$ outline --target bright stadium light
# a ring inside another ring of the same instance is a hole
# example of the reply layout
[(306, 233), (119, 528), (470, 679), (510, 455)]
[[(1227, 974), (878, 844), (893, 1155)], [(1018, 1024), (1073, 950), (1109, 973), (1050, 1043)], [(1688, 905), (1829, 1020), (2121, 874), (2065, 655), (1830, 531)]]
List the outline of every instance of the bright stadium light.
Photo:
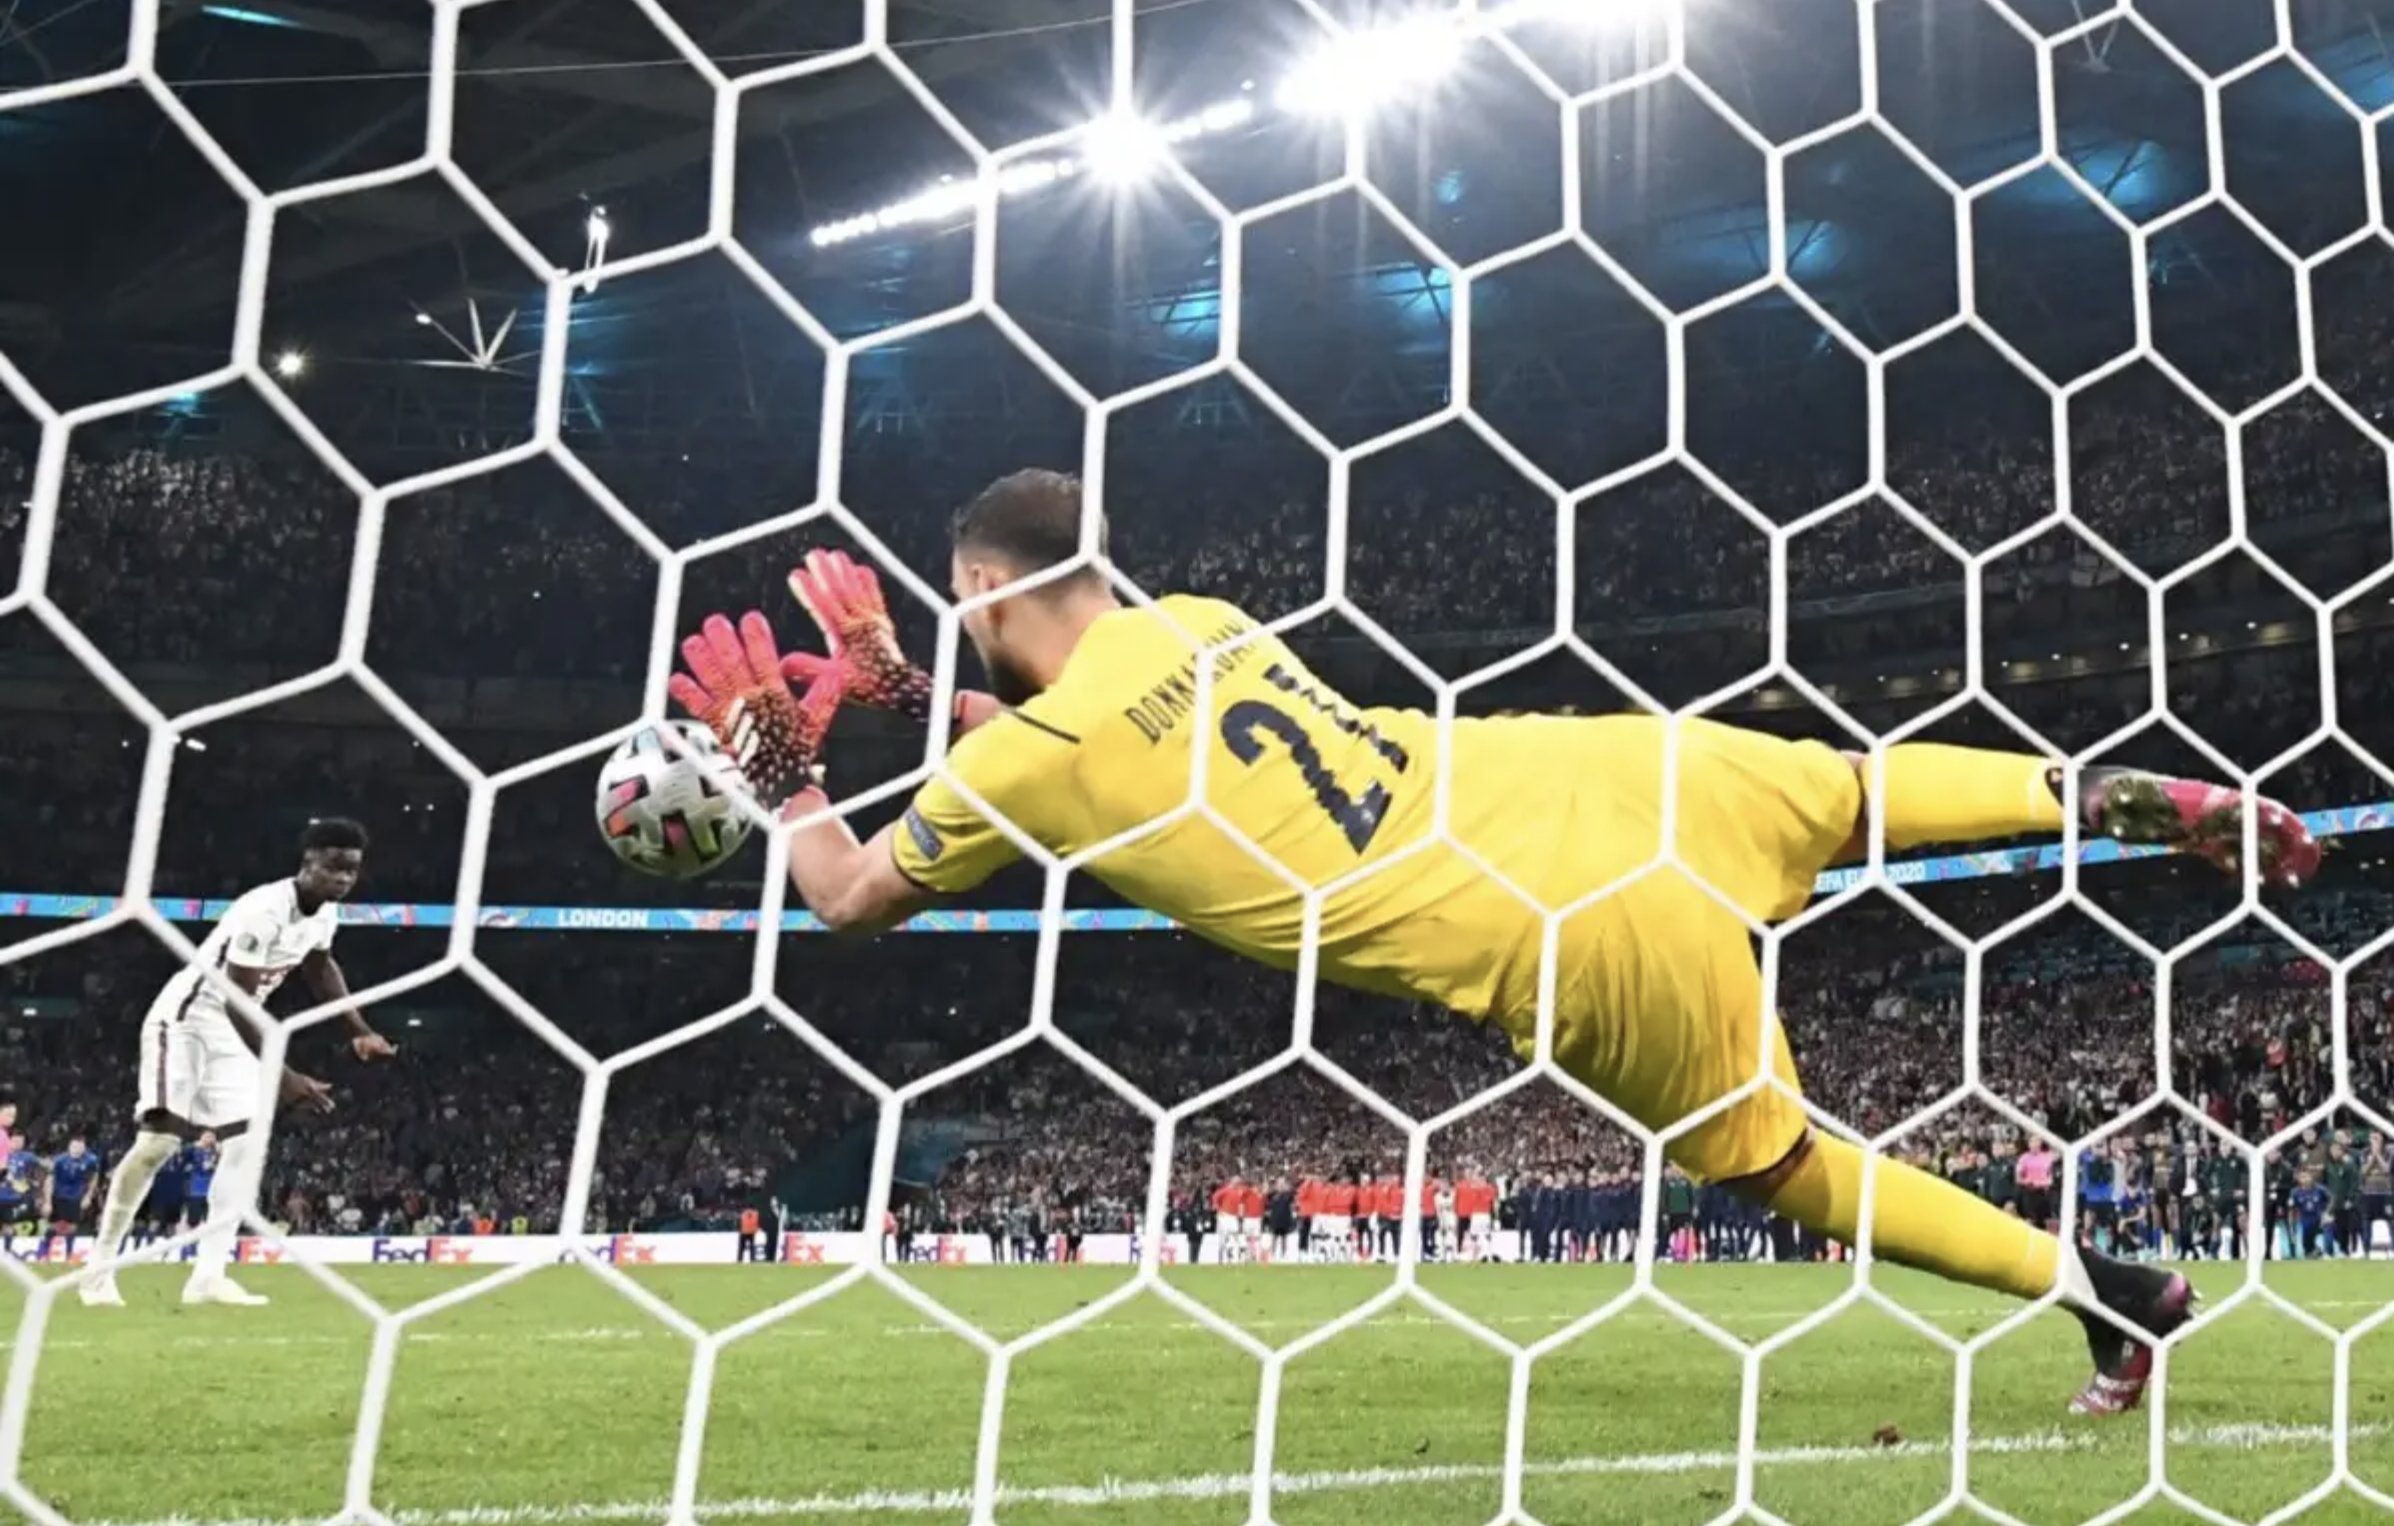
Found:
[(1682, 0), (1499, 0), (1483, 4), (1480, 13), (1482, 28), (1499, 30), (1543, 22), (1578, 22), (1591, 29), (1603, 28), (1633, 30), (1649, 22), (1661, 22), (1682, 6)]
[[(901, 202), (817, 227), (810, 234), (810, 242), (820, 249), (878, 232), (946, 220), (971, 210), (980, 193), (978, 179), (960, 180), (953, 175)], [(1000, 173), (996, 180), (999, 194), (1008, 194), (1009, 181), (1024, 187), (1053, 182), (1061, 172), (1047, 162), (1027, 162)]]
[(1480, 15), (1488, 27), (1501, 28), (1547, 21), (1570, 20), (1596, 25), (1609, 25), (1632, 17), (1642, 11), (1655, 8), (1650, 0), (1547, 0), (1503, 0), (1503, 3), (1484, 5)]
[(1351, 37), (1317, 51), (1283, 80), (1275, 93), (1275, 102), (1286, 112), (1318, 115), (1355, 115), (1434, 84), (1451, 73), (1460, 60), (1463, 35), (1449, 17), (1431, 14)]
[(605, 206), (593, 206), (586, 221), (586, 248), (579, 286), (584, 296), (595, 292), (599, 283), (595, 271), (605, 260), (611, 233), (611, 226)]
[[(1196, 112), (1159, 125), (1135, 118), (1104, 117), (1092, 122), (1084, 133), (1079, 154), (1013, 162), (989, 177), (1000, 200), (1032, 194), (1085, 174), (1111, 185), (1131, 183), (1155, 169), (1170, 146), (1237, 131), (1255, 120), (1256, 104), (1242, 97), (1219, 101)], [(812, 247), (827, 248), (879, 233), (945, 221), (969, 213), (980, 193), (981, 180), (950, 176), (902, 201), (815, 227), (807, 236)]]
[[(1299, 115), (1356, 115), (1435, 84), (1456, 69), (1468, 37), (1536, 22), (1572, 21), (1607, 27), (1634, 26), (1678, 7), (1684, 0), (1488, 0), (1475, 16), (1427, 14), (1338, 39), (1298, 65), (1270, 91), (1278, 110)], [(1238, 130), (1259, 117), (1257, 80), (1242, 79), (1239, 94), (1160, 126), (1140, 123), (1126, 140), (1102, 118), (1090, 124), (1080, 155), (1017, 162), (996, 173), (996, 194), (1003, 199), (1035, 192), (1085, 172), (1110, 185), (1131, 183), (1150, 171), (1160, 156), (1155, 137), (1166, 147)], [(949, 177), (899, 202), (816, 226), (807, 235), (812, 247), (828, 248), (877, 234), (949, 220), (972, 209), (977, 183)]]
[(286, 349), (278, 354), (274, 361), (274, 369), (277, 376), (286, 380), (298, 378), (306, 370), (307, 358), (303, 351), (295, 349)]
[(1129, 185), (1148, 176), (1164, 158), (1167, 143), (1163, 131), (1151, 123), (1135, 117), (1112, 115), (1093, 122), (1083, 137), (1080, 158), (1087, 171), (1103, 183), (1115, 186)]
[(1166, 140), (1173, 143), (1224, 133), (1246, 125), (1256, 116), (1256, 109), (1252, 101), (1241, 97), (1217, 102), (1194, 115), (1169, 125), (1165, 130)]

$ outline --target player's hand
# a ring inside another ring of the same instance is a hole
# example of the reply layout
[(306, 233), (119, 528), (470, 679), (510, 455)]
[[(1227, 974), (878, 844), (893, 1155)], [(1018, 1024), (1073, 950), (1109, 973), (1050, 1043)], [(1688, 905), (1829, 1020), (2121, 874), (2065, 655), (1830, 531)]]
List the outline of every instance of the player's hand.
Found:
[(284, 1103), (296, 1105), (306, 1111), (329, 1115), (334, 1109), (332, 1090), (328, 1083), (286, 1068), (283, 1074), (280, 1091), (281, 1099)]
[(902, 651), (875, 571), (838, 550), (815, 550), (789, 574), (788, 588), (821, 629), (830, 659), (794, 653), (782, 660), (782, 674), (792, 682), (811, 684), (834, 666), (843, 670), (846, 693), (860, 703), (928, 722), (935, 689), (930, 675), (910, 662)]
[(749, 611), (736, 629), (722, 614), (708, 616), (699, 633), (684, 639), (681, 650), (690, 672), (672, 674), (667, 691), (681, 707), (710, 728), (763, 802), (778, 811), (795, 793), (815, 780), (821, 745), (844, 696), (845, 667), (832, 662), (807, 681), (803, 695), (792, 692), (770, 626), (761, 613)]
[(351, 1037), (350, 1048), (360, 1062), (369, 1062), (376, 1059), (394, 1057), (398, 1052), (397, 1047), (386, 1038), (378, 1034), (369, 1032)]

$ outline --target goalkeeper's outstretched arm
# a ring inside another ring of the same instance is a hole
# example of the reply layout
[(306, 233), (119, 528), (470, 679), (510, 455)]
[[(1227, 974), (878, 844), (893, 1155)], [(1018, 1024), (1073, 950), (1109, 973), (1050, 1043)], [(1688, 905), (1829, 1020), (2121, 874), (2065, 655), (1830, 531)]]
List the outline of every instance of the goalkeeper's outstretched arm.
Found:
[(883, 828), (868, 842), (860, 843), (845, 820), (831, 813), (829, 799), (820, 787), (809, 786), (792, 797), (783, 808), (783, 819), (799, 822), (789, 838), (788, 869), (793, 885), (809, 910), (835, 934), (869, 937), (899, 925), (934, 903), (937, 894), (905, 876), (896, 863), (895, 824)]

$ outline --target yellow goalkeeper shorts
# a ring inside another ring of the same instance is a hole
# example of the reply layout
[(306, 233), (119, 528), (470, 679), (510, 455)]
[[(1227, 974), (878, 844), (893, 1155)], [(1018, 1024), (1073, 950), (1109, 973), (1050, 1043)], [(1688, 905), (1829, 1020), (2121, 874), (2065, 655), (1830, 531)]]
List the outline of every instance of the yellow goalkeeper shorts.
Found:
[[(1791, 1054), (1777, 1016), (1766, 1004), (1750, 926), (1791, 916), (1808, 902), (1818, 875), (1849, 840), (1861, 805), (1860, 783), (1850, 763), (1832, 748), (1707, 723), (1681, 723), (1674, 859), (1585, 909), (1563, 927), (1555, 1030), (1557, 1063), (1651, 1130), (1672, 1126), (1752, 1084), (1758, 1087), (1665, 1144), (1671, 1158), (1696, 1177), (1718, 1181), (1768, 1170), (1786, 1156), (1807, 1128)], [(1659, 841), (1659, 796), (1630, 791), (1617, 798), (1615, 827), (1635, 835), (1651, 810), (1650, 838)]]

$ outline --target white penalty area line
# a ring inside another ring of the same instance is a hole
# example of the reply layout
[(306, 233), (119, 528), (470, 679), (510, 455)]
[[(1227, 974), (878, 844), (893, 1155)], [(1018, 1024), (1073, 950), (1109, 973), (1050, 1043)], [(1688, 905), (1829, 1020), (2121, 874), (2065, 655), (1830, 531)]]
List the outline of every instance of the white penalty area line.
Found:
[[(971, 1490), (866, 1490), (840, 1495), (700, 1501), (694, 1508), (699, 1519), (728, 1521), (866, 1514), (963, 1514), (974, 1505)], [(1252, 1474), (1222, 1473), (1147, 1479), (1112, 1479), (1077, 1485), (1000, 1486), (996, 1505), (1082, 1508), (1146, 1503), (1244, 1498), (1252, 1489)], [(469, 1507), (444, 1510), (399, 1510), (388, 1514), (395, 1526), (553, 1526), (664, 1519), (672, 1513), (667, 1501)], [(1275, 1473), (1272, 1492), (1281, 1497), (1499, 1481), (1507, 1475), (1503, 1465), (1482, 1463)], [(1586, 1456), (1525, 1462), (1523, 1477), (1668, 1476), (1734, 1471), (1740, 1459), (1736, 1451), (1710, 1451)], [(2248, 1423), (2171, 1429), (2168, 1441), (2177, 1448), (2241, 1451), (2330, 1444), (2335, 1434), (2329, 1426)], [(1817, 1446), (1758, 1450), (1757, 1467), (1778, 1468), (1895, 1462), (1949, 1457), (1951, 1445), (1937, 1441), (1875, 1446)], [(2045, 1455), (2095, 1451), (2106, 1437), (2092, 1428), (1973, 1438), (1966, 1447), (1973, 1456)], [(217, 1522), (188, 1516), (142, 1522), (99, 1522), (90, 1526), (321, 1526), (321, 1517), (248, 1518)], [(2385, 1426), (2360, 1426), (2349, 1431), (2354, 1439), (2383, 1435)]]

